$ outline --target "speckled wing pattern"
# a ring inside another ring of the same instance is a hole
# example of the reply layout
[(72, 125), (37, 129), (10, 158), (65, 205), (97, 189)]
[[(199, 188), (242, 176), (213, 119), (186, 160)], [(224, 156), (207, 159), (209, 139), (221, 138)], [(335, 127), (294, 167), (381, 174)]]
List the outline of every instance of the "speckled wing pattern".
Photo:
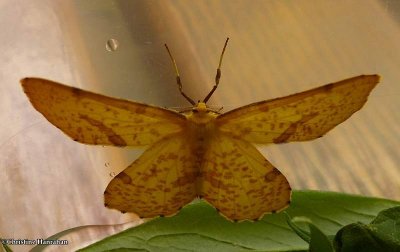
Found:
[(110, 182), (105, 191), (105, 205), (110, 208), (114, 208), (124, 212), (132, 212), (137, 214), (141, 217), (169, 216), (175, 214), (183, 206), (190, 202), (197, 196), (196, 189), (196, 181), (198, 168), (195, 165), (195, 158), (190, 142), (186, 141), (185, 136), (181, 135), (172, 135), (161, 140), (148, 149), (135, 161), (130, 166), (120, 173)]
[(264, 158), (262, 154), (250, 143), (239, 138), (233, 138), (224, 134), (216, 134), (210, 142), (203, 161), (202, 172), (201, 194), (204, 199), (217, 208), (220, 213), (229, 219), (234, 220), (256, 220), (261, 218), (265, 213), (274, 212), (281, 210), (289, 205), (291, 190), (290, 186), (284, 175)]
[[(196, 126), (199, 131), (193, 131), (186, 116), (170, 110), (101, 95), (38, 78), (26, 78), (21, 81), (24, 90), (34, 107), (52, 123), (73, 139), (82, 143), (121, 146), (150, 146), (140, 157), (113, 179), (107, 187), (104, 194), (106, 206), (125, 212), (133, 212), (142, 217), (169, 216), (174, 214), (183, 206), (199, 195), (218, 209), (221, 214), (232, 220), (259, 219), (266, 213), (281, 210), (289, 205), (291, 190), (290, 185), (282, 173), (266, 160), (263, 156), (251, 143), (278, 143), (310, 140), (321, 136), (349, 117), (363, 106), (369, 94), (379, 80), (378, 75), (367, 75), (352, 78), (289, 96), (251, 104), (211, 118), (211, 123), (206, 125), (200, 123)], [(211, 128), (211, 133), (204, 134), (208, 138), (198, 142), (193, 134), (202, 134)], [(205, 113), (214, 113), (207, 109)]]
[(379, 81), (379, 75), (362, 75), (299, 93), (284, 97), (255, 103), (230, 111), (216, 118), (216, 122), (220, 130), (225, 133), (230, 135), (250, 142), (264, 144), (311, 140), (320, 137), (334, 127), (348, 118), (355, 112), (359, 110), (365, 103), (369, 94)]
[(182, 125), (186, 122), (186, 118), (182, 115), (173, 111), (135, 102), (105, 96), (86, 91), (76, 88), (67, 86), (48, 80), (37, 78), (24, 78), (21, 82), (25, 92), (36, 109), (45, 116), (45, 118), (69, 136), (76, 141), (87, 144), (111, 145), (116, 146), (143, 146), (152, 144), (158, 141), (167, 135), (173, 134), (182, 131)]

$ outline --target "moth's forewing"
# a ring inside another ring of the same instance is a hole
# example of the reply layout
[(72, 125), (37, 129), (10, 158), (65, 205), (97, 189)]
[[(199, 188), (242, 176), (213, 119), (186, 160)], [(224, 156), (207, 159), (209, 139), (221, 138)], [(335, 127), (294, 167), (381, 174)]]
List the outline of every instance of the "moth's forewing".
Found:
[(111, 145), (116, 146), (143, 146), (155, 143), (168, 135), (182, 131), (182, 126), (186, 121), (184, 116), (173, 111), (148, 105), (116, 98), (108, 97), (48, 80), (36, 78), (24, 78), (21, 82), (25, 92), (35, 109), (42, 113), (46, 119), (76, 141), (87, 144)]
[(217, 124), (220, 130), (232, 136), (240, 138), (250, 142), (264, 144), (311, 140), (320, 137), (336, 126), (344, 121), (361, 108), (365, 104), (370, 93), (379, 81), (379, 75), (362, 75), (299, 93), (283, 97), (251, 104), (233, 110), (221, 115), (217, 119)]

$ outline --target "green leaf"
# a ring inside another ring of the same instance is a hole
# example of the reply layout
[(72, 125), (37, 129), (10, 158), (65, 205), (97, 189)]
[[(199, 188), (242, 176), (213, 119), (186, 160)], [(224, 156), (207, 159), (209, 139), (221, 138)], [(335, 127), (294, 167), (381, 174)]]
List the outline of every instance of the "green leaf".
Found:
[(400, 248), (400, 207), (393, 207), (380, 212), (376, 218), (370, 224), (371, 228), (378, 239), (383, 241), (387, 244), (390, 244), (395, 247)]
[(309, 249), (312, 252), (322, 252), (320, 251), (327, 252), (334, 252), (333, 246), (332, 243), (326, 235), (316, 226), (311, 222), (309, 222), (309, 224), (311, 235), (311, 239)]
[[(79, 230), (85, 228), (89, 226), (79, 226), (74, 228), (68, 229), (53, 235), (47, 238), (46, 240), (57, 240), (63, 236), (68, 234)], [(36, 245), (35, 247), (30, 250), (30, 252), (41, 252), (45, 250), (45, 248), (49, 246), (50, 245)]]
[(311, 235), (309, 231), (306, 231), (295, 223), (298, 222), (305, 222), (310, 220), (304, 217), (296, 217), (292, 219), (285, 211), (284, 214), (285, 212), (287, 218), (287, 222), (290, 228), (294, 231), (295, 231), (298, 236), (305, 241), (305, 242), (310, 243), (311, 239)]
[[(288, 224), (297, 234), (301, 238), (309, 244), (309, 251), (313, 252), (317, 252), (321, 251), (326, 252), (334, 252), (331, 239), (328, 238), (318, 227), (313, 224), (311, 220), (305, 217), (296, 217), (292, 219), (287, 215), (289, 217), (287, 220)], [(310, 231), (306, 231), (297, 224), (301, 223), (306, 224)]]
[(1, 237), (0, 240), (1, 244), (0, 242), (0, 248), (3, 248), (0, 250), (8, 252), (13, 252), (9, 246), (7, 244), (5, 239), (4, 241)]
[(377, 217), (368, 225), (361, 223), (353, 223), (342, 228), (335, 237), (334, 241), (335, 249), (342, 252), (353, 251), (373, 252), (376, 251), (385, 251), (389, 252), (400, 251), (400, 207), (395, 207), (393, 208), (387, 209), (379, 213)]
[[(214, 208), (204, 202), (199, 202), (185, 206), (176, 216), (166, 218), (157, 218), (138, 226), (109, 237), (85, 248), (81, 251), (188, 251), (245, 251), (249, 250), (262, 251), (284, 251), (307, 250), (308, 244), (299, 238), (290, 228), (286, 222), (284, 213), (266, 215), (262, 220), (255, 222), (245, 221), (238, 223), (230, 222), (219, 215)], [(340, 228), (351, 223), (358, 222), (370, 223), (380, 210), (395, 206), (399, 206), (400, 202), (383, 199), (373, 198), (329, 192), (307, 191), (293, 191), (291, 206), (285, 211), (292, 216), (304, 216), (311, 220), (314, 225), (319, 227), (320, 231), (329, 236), (335, 235)]]
[(0, 236), (0, 251), (11, 252), (13, 252), (11, 248), (7, 245), (7, 239), (2, 239)]

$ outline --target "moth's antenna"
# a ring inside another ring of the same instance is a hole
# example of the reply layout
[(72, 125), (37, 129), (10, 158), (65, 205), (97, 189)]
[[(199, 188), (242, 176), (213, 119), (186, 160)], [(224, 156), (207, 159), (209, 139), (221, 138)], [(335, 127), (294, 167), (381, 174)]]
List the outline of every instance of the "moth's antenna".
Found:
[(229, 37), (228, 37), (225, 42), (220, 58), (219, 63), (217, 70), (217, 72), (215, 78), (215, 84), (211, 91), (209, 93), (204, 99), (203, 102), (206, 103), (210, 98), (218, 86), (221, 75), (221, 68), (223, 56), (228, 42), (229, 41)]
[(176, 62), (171, 53), (166, 43), (165, 45), (166, 49), (170, 57), (174, 67), (176, 74), (176, 79), (179, 89), (180, 93), (194, 106), (196, 105), (196, 103), (184, 93), (182, 89), (182, 85), (179, 73), (178, 68), (176, 64)]

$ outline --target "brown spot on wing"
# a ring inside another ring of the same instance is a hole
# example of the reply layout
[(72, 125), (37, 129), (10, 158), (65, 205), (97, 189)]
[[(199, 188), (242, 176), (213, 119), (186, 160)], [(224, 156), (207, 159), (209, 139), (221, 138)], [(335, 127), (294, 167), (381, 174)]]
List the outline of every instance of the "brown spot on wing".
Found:
[(79, 97), (82, 93), (83, 92), (85, 92), (83, 90), (75, 87), (71, 87), (71, 91), (75, 96)]
[(265, 104), (264, 104), (260, 106), (259, 109), (261, 112), (265, 112), (269, 111), (269, 106)]
[(131, 177), (124, 172), (119, 173), (116, 177), (118, 179), (123, 180), (121, 181), (125, 184), (131, 184), (132, 182), (132, 181)]
[(270, 171), (266, 174), (264, 178), (266, 180), (264, 181), (270, 182), (274, 181), (280, 174), (281, 176), (281, 172), (276, 168), (274, 168), (274, 169)]
[(138, 107), (137, 109), (136, 107), (135, 113), (142, 114), (144, 114), (146, 112), (146, 108), (144, 107)]
[(331, 92), (334, 87), (334, 83), (330, 83), (330, 84), (325, 85), (320, 88), (323, 88), (325, 92)]

